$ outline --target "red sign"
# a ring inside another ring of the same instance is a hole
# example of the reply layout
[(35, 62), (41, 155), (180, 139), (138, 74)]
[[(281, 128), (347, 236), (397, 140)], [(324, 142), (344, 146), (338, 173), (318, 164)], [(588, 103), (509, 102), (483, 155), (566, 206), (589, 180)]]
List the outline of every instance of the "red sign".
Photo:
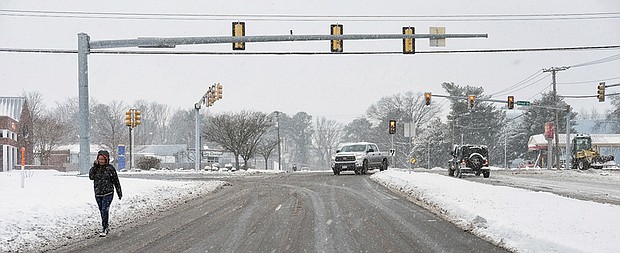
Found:
[(554, 133), (555, 129), (554, 124), (553, 122), (546, 122), (544, 126), (544, 135), (545, 139), (550, 140), (552, 140), (554, 137)]

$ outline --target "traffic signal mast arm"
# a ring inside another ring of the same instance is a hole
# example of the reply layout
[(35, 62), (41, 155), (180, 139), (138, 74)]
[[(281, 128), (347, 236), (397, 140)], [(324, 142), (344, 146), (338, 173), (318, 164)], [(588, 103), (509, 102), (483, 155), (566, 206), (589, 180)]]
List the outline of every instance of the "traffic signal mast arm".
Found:
[(195, 105), (195, 109), (201, 109), (202, 104), (204, 104), (208, 107), (213, 105), (217, 100), (222, 99), (223, 95), (222, 96), (223, 90), (223, 85), (219, 83), (211, 85), (208, 90), (200, 99)]
[[(470, 96), (454, 96), (446, 95), (430, 94), (430, 96), (434, 97), (438, 97), (451, 98), (468, 100), (469, 102)], [(543, 106), (535, 104), (530, 103), (528, 106), (541, 108), (555, 110), (564, 111), (568, 109), (566, 108), (560, 108), (548, 106)], [(475, 100), (480, 101), (494, 102), (501, 103), (507, 103), (507, 101), (505, 100), (492, 99), (482, 98), (475, 97)], [(519, 103), (517, 103), (522, 101), (516, 101), (516, 104), (519, 105)]]
[(120, 48), (127, 47), (155, 47), (162, 46), (169, 47), (179, 45), (212, 44), (251, 42), (267, 42), (290, 41), (307, 41), (330, 40), (362, 40), (391, 39), (426, 38), (433, 39), (456, 38), (487, 38), (489, 34), (347, 34), (345, 35), (278, 35), (256, 36), (230, 36), (208, 37), (189, 37), (167, 38), (144, 38), (132, 39), (92, 41), (89, 43), (90, 49)]

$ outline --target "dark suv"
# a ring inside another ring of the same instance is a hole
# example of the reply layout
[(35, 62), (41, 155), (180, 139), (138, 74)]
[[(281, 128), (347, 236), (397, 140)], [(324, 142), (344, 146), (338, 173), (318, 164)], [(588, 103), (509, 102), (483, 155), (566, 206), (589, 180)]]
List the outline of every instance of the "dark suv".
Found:
[(449, 175), (459, 178), (462, 176), (462, 173), (475, 173), (476, 177), (482, 173), (484, 178), (488, 178), (490, 175), (488, 156), (488, 148), (484, 145), (455, 145), (454, 146), (451, 152), (451, 158), (449, 161)]

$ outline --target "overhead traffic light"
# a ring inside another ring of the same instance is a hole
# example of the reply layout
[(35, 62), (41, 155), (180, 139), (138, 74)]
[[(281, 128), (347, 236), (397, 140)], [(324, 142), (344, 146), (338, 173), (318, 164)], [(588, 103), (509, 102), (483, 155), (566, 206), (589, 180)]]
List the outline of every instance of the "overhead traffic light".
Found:
[(134, 127), (141, 124), (141, 112), (136, 110), (134, 110)]
[(208, 107), (212, 106), (216, 101), (222, 98), (223, 90), (223, 85), (219, 83), (211, 85), (208, 90), (203, 97), (203, 103)]
[(598, 86), (597, 97), (600, 103), (605, 101), (605, 82), (600, 82)]
[(508, 96), (507, 102), (508, 106), (508, 109), (514, 109), (514, 96)]
[(223, 87), (219, 82), (217, 85), (217, 97), (218, 101), (220, 99), (222, 99)]
[[(241, 37), (245, 36), (245, 22), (233, 22), (232, 25), (232, 36), (237, 37)], [(233, 50), (245, 50), (245, 42), (234, 42), (233, 45)]]
[(135, 109), (130, 109), (124, 113), (126, 114), (125, 118), (125, 125), (131, 128), (133, 128), (141, 124), (141, 112)]
[[(343, 52), (343, 40), (331, 40), (331, 52)], [(342, 35), (343, 33), (343, 25), (341, 24), (332, 24), (331, 27), (330, 31), (331, 35)]]
[(469, 109), (473, 109), (474, 105), (475, 97), (474, 95), (469, 95), (469, 99), (468, 97), (469, 103)]
[[(413, 38), (407, 38), (403, 39), (403, 54), (415, 54), (415, 39)], [(415, 28), (413, 27), (403, 27), (402, 30), (403, 34), (415, 34)]]
[(126, 126), (132, 126), (132, 112), (130, 111), (128, 111), (124, 114), (126, 114), (125, 118), (125, 122)]
[(430, 92), (426, 92), (424, 96), (425, 96), (425, 105), (429, 106), (431, 102), (431, 94)]
[(389, 134), (395, 134), (396, 132), (396, 120), (390, 120), (389, 123)]

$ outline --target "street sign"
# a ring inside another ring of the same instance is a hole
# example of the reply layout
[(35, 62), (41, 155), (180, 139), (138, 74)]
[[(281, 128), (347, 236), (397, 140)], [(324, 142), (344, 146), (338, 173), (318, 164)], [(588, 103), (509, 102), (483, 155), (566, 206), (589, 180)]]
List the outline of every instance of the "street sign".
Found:
[(410, 160), (411, 165), (412, 164), (415, 164), (417, 160), (416, 159), (412, 157)]
[(516, 101), (516, 104), (522, 106), (530, 106), (531, 102), (530, 104), (530, 101)]
[(395, 149), (390, 149), (389, 152), (389, 156), (395, 156)]

